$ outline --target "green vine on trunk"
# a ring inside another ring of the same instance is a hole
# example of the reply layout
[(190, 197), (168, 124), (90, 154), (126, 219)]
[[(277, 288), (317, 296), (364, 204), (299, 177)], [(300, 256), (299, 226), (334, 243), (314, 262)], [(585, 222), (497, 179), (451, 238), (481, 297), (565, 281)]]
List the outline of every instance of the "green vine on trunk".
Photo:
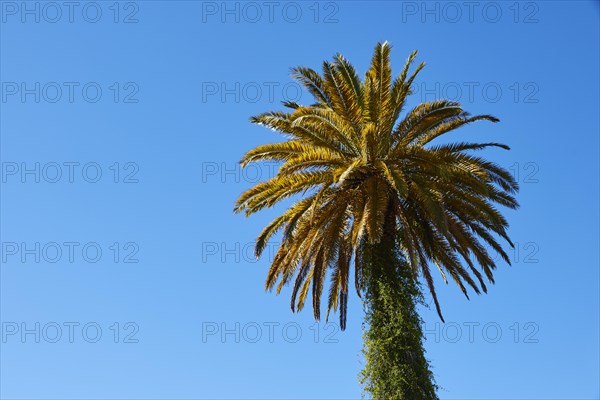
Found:
[(422, 321), (416, 309), (417, 305), (423, 302), (423, 297), (418, 283), (414, 277), (408, 263), (404, 261), (393, 240), (389, 239), (374, 245), (366, 245), (364, 252), (368, 275), (363, 276), (365, 317), (363, 329), (365, 368), (360, 375), (360, 380), (364, 387), (364, 391), (376, 400), (423, 400), (437, 399), (436, 392), (437, 388), (425, 354), (423, 343)]

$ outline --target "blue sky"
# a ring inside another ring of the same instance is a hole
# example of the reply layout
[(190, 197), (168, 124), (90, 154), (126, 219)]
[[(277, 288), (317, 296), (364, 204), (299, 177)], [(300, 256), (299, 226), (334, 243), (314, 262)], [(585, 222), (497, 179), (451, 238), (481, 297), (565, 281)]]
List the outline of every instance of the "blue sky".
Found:
[(289, 78), (289, 67), (301, 65), (318, 69), (322, 61), (341, 51), (364, 74), (377, 41), (388, 40), (393, 44), (392, 63), (397, 73), (413, 49), (427, 65), (418, 78), (412, 104), (439, 97), (458, 99), (469, 112), (496, 114), (502, 123), (476, 125), (456, 132), (448, 139), (504, 142), (512, 151), (488, 151), (485, 156), (512, 170), (521, 185), (520, 210), (507, 212), (516, 249), (512, 268), (501, 262), (489, 294), (466, 300), (456, 287), (436, 281), (447, 323), (442, 326), (433, 309), (423, 309), (429, 358), (444, 399), (593, 399), (599, 397), (598, 153), (599, 149), (599, 7), (597, 2), (406, 2), (232, 2), (168, 1), (47, 3), (1, 1), (0, 5), (1, 157), (1, 314), (0, 397), (8, 399), (59, 399), (274, 398), (360, 399), (362, 305), (351, 296), (347, 331), (340, 332), (336, 324), (314, 323), (311, 312), (290, 313), (288, 290), (278, 297), (262, 290), (269, 257), (254, 261), (251, 244), (258, 232), (282, 207), (246, 219), (231, 210), (238, 193), (273, 174), (273, 164), (241, 172), (236, 161), (252, 146), (280, 139), (274, 133), (248, 123), (249, 116), (280, 107), (280, 100), (311, 101)]

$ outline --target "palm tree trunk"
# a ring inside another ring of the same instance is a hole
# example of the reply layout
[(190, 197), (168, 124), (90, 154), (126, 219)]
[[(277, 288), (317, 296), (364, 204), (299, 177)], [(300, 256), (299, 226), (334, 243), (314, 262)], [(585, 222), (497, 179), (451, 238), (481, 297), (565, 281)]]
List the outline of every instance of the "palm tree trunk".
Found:
[(438, 399), (435, 392), (437, 388), (425, 354), (423, 343), (422, 321), (415, 307), (423, 300), (420, 288), (409, 266), (399, 251), (395, 238), (395, 222), (392, 212), (387, 212), (383, 238), (379, 243), (366, 245), (364, 257), (365, 263), (363, 270), (365, 318), (363, 329), (365, 368), (361, 373), (361, 381), (367, 394), (374, 399), (381, 400), (401, 399), (412, 400)]

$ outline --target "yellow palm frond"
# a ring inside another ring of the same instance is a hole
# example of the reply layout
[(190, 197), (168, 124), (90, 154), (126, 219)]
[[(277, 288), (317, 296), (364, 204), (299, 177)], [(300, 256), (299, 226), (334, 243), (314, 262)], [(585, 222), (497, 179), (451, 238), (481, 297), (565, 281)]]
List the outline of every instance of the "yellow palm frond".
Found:
[(420, 275), (429, 289), (441, 318), (441, 312), (430, 267), (434, 264), (445, 281), (452, 279), (467, 297), (469, 289), (478, 294), (487, 291), (484, 279), (492, 283), (496, 262), (485, 247), (492, 248), (506, 263), (511, 261), (498, 240), (503, 239), (512, 246), (507, 230), (509, 224), (497, 207), (518, 208), (515, 196), (519, 185), (507, 170), (470, 152), (491, 147), (509, 149), (501, 143), (454, 143), (438, 145), (432, 142), (447, 133), (474, 122), (483, 120), (498, 122), (492, 115), (471, 116), (458, 102), (443, 99), (422, 103), (402, 115), (415, 78), (424, 66), (424, 62), (412, 68), (418, 52), (411, 53), (399, 75), (394, 80), (390, 64), (390, 44), (377, 43), (368, 71), (361, 80), (351, 63), (340, 54), (322, 65), (322, 74), (305, 67), (292, 68), (292, 76), (314, 97), (315, 103), (307, 105), (283, 102), (288, 111), (271, 111), (251, 118), (251, 122), (265, 126), (285, 137), (285, 141), (257, 146), (241, 158), (242, 167), (254, 162), (273, 161), (279, 163), (279, 170), (273, 178), (257, 184), (242, 194), (236, 202), (234, 210), (249, 215), (296, 195), (304, 195), (263, 229), (256, 241), (256, 256), (260, 256), (268, 242), (280, 230), (283, 238), (269, 269), (265, 287), (269, 290), (277, 288), (277, 292), (293, 281), (291, 310), (302, 310), (311, 289), (315, 319), (320, 319), (320, 300), (327, 274), (331, 273), (326, 314), (339, 310), (341, 327), (345, 328), (349, 277), (353, 267), (356, 291), (361, 296), (369, 246), (391, 239), (400, 257), (410, 265), (415, 276)]

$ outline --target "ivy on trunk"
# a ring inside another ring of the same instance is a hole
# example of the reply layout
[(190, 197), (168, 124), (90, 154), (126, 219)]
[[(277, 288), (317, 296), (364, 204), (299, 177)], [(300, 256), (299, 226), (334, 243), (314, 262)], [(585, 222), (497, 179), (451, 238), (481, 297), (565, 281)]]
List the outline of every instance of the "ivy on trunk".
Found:
[(437, 387), (425, 355), (423, 341), (422, 320), (417, 311), (417, 305), (423, 303), (423, 297), (417, 280), (409, 265), (404, 259), (393, 236), (393, 222), (388, 219), (383, 240), (376, 244), (366, 244), (363, 253), (365, 264), (363, 279), (365, 318), (363, 326), (363, 352), (366, 364), (360, 378), (365, 390), (373, 399), (397, 400), (401, 399), (414, 400), (437, 399), (436, 392)]

